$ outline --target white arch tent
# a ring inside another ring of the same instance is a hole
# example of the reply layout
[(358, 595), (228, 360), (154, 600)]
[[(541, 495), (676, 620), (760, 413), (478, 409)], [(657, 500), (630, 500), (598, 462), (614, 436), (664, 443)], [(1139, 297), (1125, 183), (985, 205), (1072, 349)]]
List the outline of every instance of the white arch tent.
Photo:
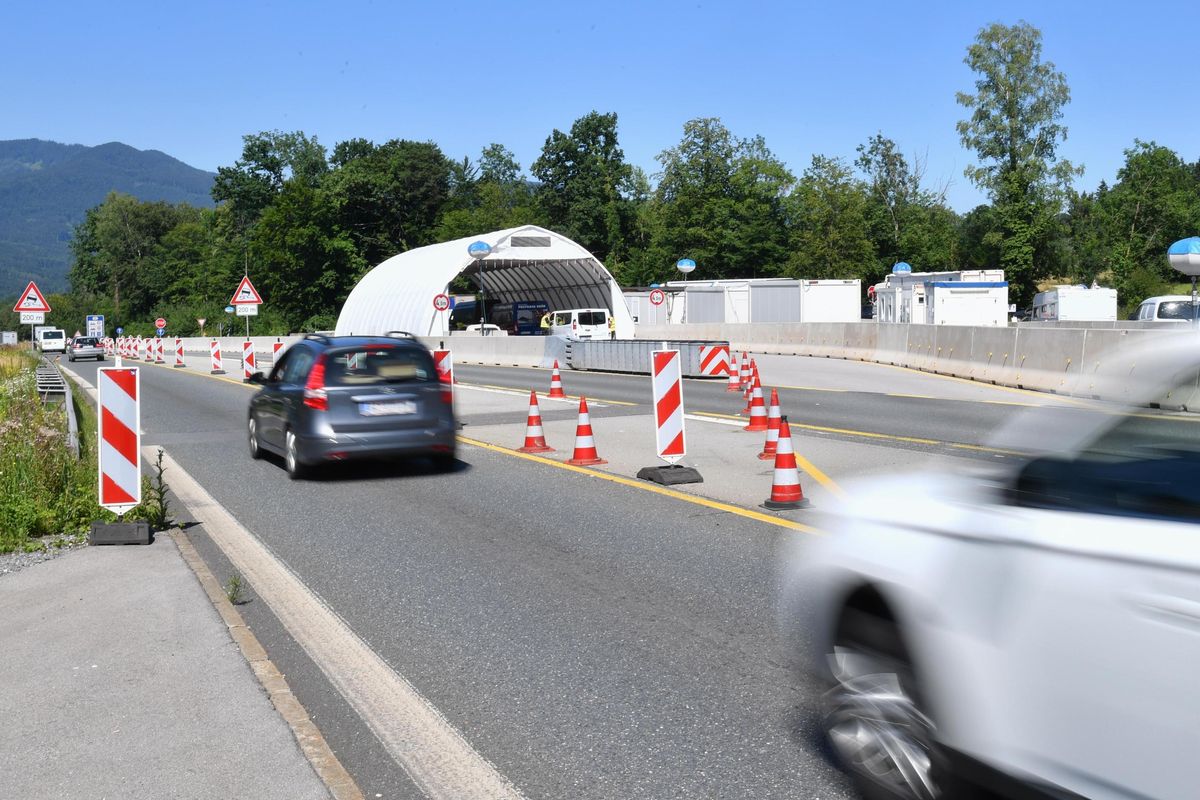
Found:
[[(452, 279), (466, 273), (478, 287), (486, 289), (489, 304), (544, 300), (552, 310), (580, 308), (606, 308), (615, 316), (618, 338), (634, 338), (634, 325), (620, 289), (609, 271), (587, 250), (567, 237), (536, 226), (524, 226), (417, 248), (389, 258), (368, 272), (350, 293), (342, 309), (336, 327), (336, 334), (379, 335), (391, 330), (405, 330), (420, 335), (441, 335), (445, 314), (438, 315), (432, 304), (435, 296), (446, 291)], [(478, 263), (467, 252), (468, 244), (482, 240), (493, 248), (489, 256)]]

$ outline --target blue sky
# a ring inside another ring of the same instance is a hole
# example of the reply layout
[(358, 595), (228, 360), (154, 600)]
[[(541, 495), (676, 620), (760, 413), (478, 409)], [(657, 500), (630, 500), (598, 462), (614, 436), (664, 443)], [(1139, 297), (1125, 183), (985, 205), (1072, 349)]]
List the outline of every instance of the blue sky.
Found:
[(434, 140), (451, 158), (472, 157), (493, 140), (510, 147), (527, 170), (550, 132), (593, 110), (618, 112), (620, 141), (628, 159), (653, 174), (656, 154), (678, 142), (686, 119), (716, 115), (739, 137), (761, 134), (773, 151), (798, 175), (816, 153), (853, 159), (856, 146), (880, 130), (926, 162), (928, 184), (949, 184), (949, 204), (963, 212), (985, 199), (961, 174), (973, 157), (961, 147), (954, 126), (965, 110), (955, 103), (955, 91), (972, 91), (973, 77), (962, 61), (967, 47), (984, 24), (1026, 19), (1044, 32), (1044, 56), (1065, 73), (1073, 95), (1064, 119), (1070, 134), (1060, 153), (1088, 170), (1076, 185), (1092, 189), (1101, 179), (1111, 181), (1135, 137), (1169, 146), (1191, 162), (1200, 158), (1200, 2), (928, 2), (559, 3), (241, 2), (16, 2), (6, 3), (0, 34), (0, 139), (37, 138), (93, 145), (115, 140), (165, 152), (205, 170), (231, 164), (240, 156), (242, 135), (268, 129), (303, 130), (329, 147), (346, 138)]

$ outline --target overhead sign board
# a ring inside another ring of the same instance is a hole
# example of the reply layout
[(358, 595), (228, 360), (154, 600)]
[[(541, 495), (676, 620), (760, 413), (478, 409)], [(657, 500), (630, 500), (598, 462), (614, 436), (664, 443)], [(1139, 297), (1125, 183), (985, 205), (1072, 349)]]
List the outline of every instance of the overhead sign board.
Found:
[(252, 284), (248, 276), (244, 276), (242, 280), (230, 301), (230, 304), (235, 306), (246, 305), (257, 305), (262, 304), (263, 300)]
[(20, 312), (20, 324), (44, 324), (45, 320), (45, 312)]
[(14, 312), (38, 312), (47, 313), (52, 310), (45, 298), (34, 282), (30, 281), (13, 309)]

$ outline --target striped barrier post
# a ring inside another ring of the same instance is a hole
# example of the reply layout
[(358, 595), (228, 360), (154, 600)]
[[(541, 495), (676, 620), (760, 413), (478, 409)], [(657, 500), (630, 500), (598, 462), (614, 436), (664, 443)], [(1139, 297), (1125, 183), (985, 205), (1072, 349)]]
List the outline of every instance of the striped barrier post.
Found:
[(156, 358), (155, 363), (162, 365), (165, 364), (165, 341), (160, 337), (156, 337)]
[(184, 355), (184, 349), (181, 337), (175, 337), (175, 368), (182, 368), (186, 367)]
[(143, 360), (148, 363), (153, 363), (154, 359), (154, 338), (147, 338), (142, 340), (143, 352)]
[(702, 345), (700, 349), (700, 374), (707, 376), (725, 376), (730, 374), (730, 354), (728, 345)]
[(453, 369), (453, 358), (450, 350), (433, 350), (432, 353), (436, 370), (441, 381), (450, 384), (454, 384)]
[(141, 499), (140, 412), (140, 390), (139, 369), (135, 367), (103, 367), (98, 370), (97, 388), (100, 411), (98, 429), (99, 455), (98, 463), (99, 505), (120, 515), (139, 505)]
[(280, 352), (283, 347), (283, 343), (277, 340), (272, 346), (272, 366), (278, 363), (279, 356)]
[(653, 397), (655, 410), (656, 454), (672, 465), (686, 454), (684, 430), (684, 411), (681, 380), (682, 376), (679, 350), (654, 350), (652, 354), (652, 369)]
[(243, 355), (242, 359), (243, 367), (243, 382), (249, 382), (252, 375), (257, 371), (255, 365), (255, 355), (252, 342), (248, 338), (243, 344)]
[(210, 374), (217, 375), (223, 375), (225, 372), (222, 367), (222, 357), (218, 340), (213, 339), (211, 345), (211, 367)]

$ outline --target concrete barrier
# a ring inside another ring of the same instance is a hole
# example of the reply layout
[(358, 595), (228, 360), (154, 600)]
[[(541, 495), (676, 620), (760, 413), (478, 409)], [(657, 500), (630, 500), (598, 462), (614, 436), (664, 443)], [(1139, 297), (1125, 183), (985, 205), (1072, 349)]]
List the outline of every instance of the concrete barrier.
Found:
[[(1138, 369), (1126, 347), (1152, 341), (1155, 337), (1179, 335), (1181, 326), (1141, 326), (1108, 324), (1074, 328), (1048, 324), (1001, 327), (938, 326), (876, 322), (839, 323), (724, 324), (639, 326), (637, 338), (710, 338), (727, 340), (736, 351), (833, 357), (885, 363), (1001, 385), (1118, 401), (1130, 399), (1138, 378)], [(1194, 389), (1179, 390), (1155, 404), (1166, 408), (1200, 409), (1200, 379)], [(1101, 380), (1101, 375), (1126, 375), (1118, 381)]]

